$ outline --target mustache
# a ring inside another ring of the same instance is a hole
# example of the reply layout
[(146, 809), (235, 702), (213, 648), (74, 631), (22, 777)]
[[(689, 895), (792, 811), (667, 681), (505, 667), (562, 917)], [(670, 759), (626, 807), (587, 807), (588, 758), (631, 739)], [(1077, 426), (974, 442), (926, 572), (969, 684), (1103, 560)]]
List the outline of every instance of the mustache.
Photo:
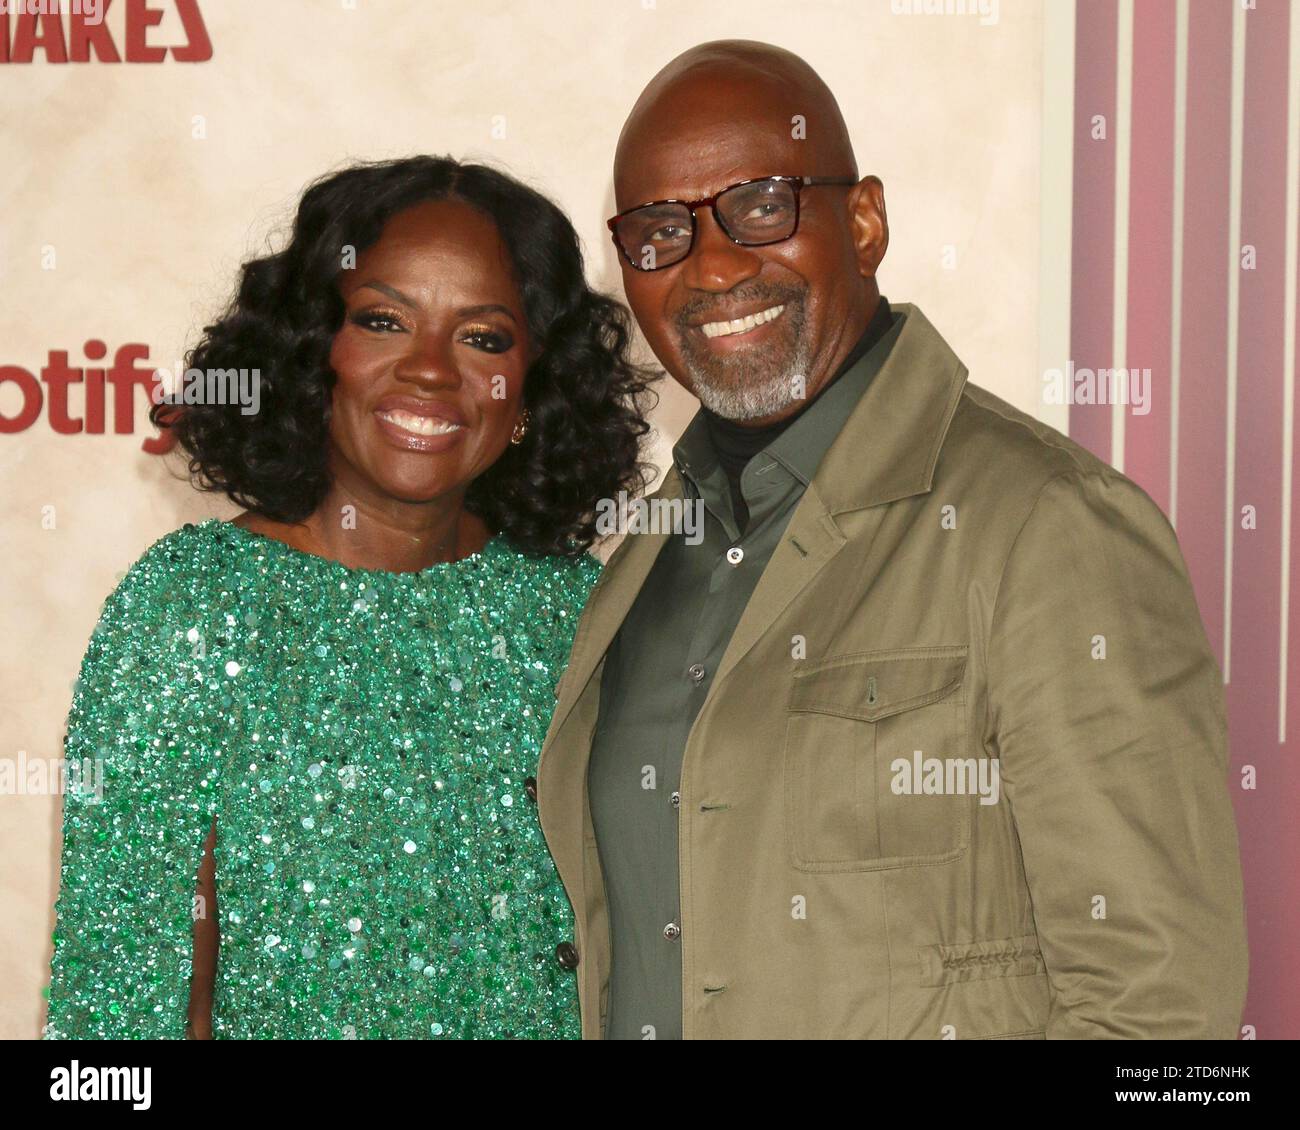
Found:
[(739, 286), (721, 296), (698, 296), (687, 301), (673, 319), (679, 330), (684, 333), (697, 321), (721, 320), (718, 316), (724, 308), (739, 303), (762, 302), (772, 305), (797, 303), (802, 306), (808, 288), (784, 283), (752, 283)]

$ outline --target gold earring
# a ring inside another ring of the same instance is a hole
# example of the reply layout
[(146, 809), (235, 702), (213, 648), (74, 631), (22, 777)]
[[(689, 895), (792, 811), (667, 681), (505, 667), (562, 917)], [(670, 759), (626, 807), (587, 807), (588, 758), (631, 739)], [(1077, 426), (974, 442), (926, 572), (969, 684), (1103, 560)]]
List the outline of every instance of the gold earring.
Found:
[(521, 444), (527, 432), (530, 415), (529, 411), (525, 409), (522, 414), (513, 431), (510, 441), (511, 444), (517, 446)]

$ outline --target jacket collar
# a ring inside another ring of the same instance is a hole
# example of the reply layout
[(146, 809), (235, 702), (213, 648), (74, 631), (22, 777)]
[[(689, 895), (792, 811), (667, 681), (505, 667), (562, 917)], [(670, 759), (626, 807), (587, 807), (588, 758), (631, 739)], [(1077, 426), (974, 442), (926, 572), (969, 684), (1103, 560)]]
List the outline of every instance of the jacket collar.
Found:
[(833, 515), (878, 505), (929, 491), (940, 451), (966, 382), (967, 370), (918, 307), (907, 303), (890, 305), (904, 320), (892, 349), (825, 456), (813, 479), (829, 514)]

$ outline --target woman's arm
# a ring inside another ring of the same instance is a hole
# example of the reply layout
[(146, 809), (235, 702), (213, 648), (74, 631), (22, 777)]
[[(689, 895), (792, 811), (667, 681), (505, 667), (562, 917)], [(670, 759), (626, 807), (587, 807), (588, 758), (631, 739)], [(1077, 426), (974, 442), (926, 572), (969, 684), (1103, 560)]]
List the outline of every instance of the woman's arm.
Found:
[(191, 633), (178, 621), (193, 604), (177, 590), (176, 567), (159, 560), (155, 547), (134, 567), (107, 602), (84, 659), (69, 715), (65, 751), (71, 785), (64, 796), (62, 860), (50, 984), (47, 1038), (184, 1038), (194, 963), (194, 892), (216, 805), (217, 765), (205, 719), (205, 685)]

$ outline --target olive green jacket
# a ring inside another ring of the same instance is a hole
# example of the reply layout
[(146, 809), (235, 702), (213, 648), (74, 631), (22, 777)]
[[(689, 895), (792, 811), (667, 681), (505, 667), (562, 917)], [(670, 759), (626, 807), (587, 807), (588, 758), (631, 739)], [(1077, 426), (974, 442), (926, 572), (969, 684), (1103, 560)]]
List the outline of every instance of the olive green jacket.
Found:
[[(741, 618), (683, 754), (679, 835), (684, 1037), (689, 1038), (1234, 1038), (1243, 1008), (1247, 965), (1238, 845), (1230, 797), (1221, 675), (1207, 642), (1173, 530), (1141, 489), (1064, 436), (966, 381), (967, 370), (916, 307), (895, 304), (908, 318), (889, 357), (819, 467)], [(538, 767), (541, 824), (574, 908), (584, 1036), (601, 1036), (610, 961), (607, 911), (585, 783), (604, 655), (667, 535), (630, 534), (612, 557), (587, 602)], [(670, 470), (658, 496), (681, 497), (681, 480)]]

